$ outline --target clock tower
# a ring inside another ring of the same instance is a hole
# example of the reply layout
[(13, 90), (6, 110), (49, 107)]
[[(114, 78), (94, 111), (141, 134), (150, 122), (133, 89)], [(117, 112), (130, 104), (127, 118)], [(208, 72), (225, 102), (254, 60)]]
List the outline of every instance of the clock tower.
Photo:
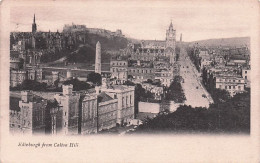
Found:
[(166, 32), (166, 48), (169, 47), (173, 48), (175, 50), (176, 35), (176, 30), (173, 29), (173, 26), (172, 21), (171, 23), (168, 30)]
[(176, 39), (176, 30), (173, 29), (172, 21), (167, 31), (166, 32), (166, 44), (165, 51), (166, 55), (170, 57), (170, 63), (172, 63), (173, 64), (176, 59), (175, 51)]

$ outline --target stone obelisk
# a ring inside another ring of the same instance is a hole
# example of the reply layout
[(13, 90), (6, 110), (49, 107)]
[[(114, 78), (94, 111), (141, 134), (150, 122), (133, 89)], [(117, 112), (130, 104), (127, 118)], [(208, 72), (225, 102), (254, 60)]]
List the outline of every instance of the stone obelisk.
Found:
[(101, 74), (101, 45), (99, 41), (98, 41), (96, 45), (96, 52), (95, 67), (95, 73), (97, 73)]

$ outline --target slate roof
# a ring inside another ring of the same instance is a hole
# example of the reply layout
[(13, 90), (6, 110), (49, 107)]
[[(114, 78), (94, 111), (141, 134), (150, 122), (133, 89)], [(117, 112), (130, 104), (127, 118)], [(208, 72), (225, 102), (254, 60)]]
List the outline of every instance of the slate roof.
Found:
[(108, 95), (104, 92), (101, 92), (98, 96), (98, 102), (104, 102), (109, 101), (114, 99)]

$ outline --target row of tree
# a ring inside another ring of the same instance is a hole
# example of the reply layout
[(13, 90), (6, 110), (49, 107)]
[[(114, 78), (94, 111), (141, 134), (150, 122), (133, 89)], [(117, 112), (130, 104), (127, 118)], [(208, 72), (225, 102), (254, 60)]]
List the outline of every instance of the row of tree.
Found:
[(195, 48), (187, 47), (189, 48), (186, 48), (187, 53), (193, 63), (198, 71), (200, 72), (201, 58), (198, 57), (199, 51), (199, 49)]
[(166, 89), (165, 99), (169, 101), (174, 101), (176, 103), (183, 103), (186, 99), (184, 92), (181, 85), (181, 81), (183, 80), (181, 76), (175, 76), (174, 80), (173, 81), (169, 87), (169, 88)]

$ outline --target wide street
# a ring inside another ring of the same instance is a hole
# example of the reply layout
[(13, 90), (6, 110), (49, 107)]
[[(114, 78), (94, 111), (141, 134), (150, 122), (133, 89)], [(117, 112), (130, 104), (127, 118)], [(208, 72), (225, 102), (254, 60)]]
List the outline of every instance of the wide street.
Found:
[(185, 81), (181, 83), (187, 100), (185, 102), (186, 105), (190, 105), (193, 107), (209, 107), (209, 104), (213, 102), (211, 96), (203, 86), (200, 80), (200, 74), (196, 69), (194, 65), (191, 61), (185, 49), (183, 48), (181, 48), (180, 57), (179, 56), (180, 74), (184, 80)]

